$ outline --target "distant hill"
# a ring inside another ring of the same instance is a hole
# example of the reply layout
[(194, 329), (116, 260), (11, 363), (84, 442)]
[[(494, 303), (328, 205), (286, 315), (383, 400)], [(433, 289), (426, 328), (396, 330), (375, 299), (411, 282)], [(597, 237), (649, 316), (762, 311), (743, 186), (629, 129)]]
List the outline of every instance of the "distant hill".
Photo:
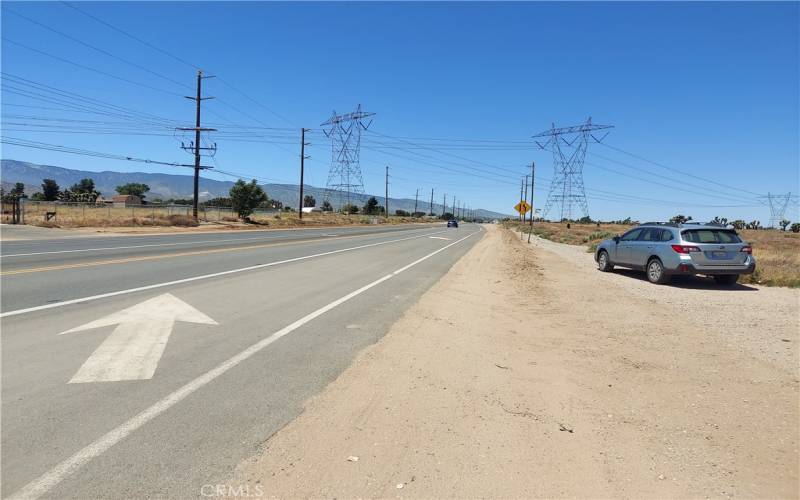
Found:
[[(41, 181), (46, 178), (54, 179), (62, 189), (68, 187), (84, 178), (90, 178), (94, 180), (96, 188), (104, 196), (113, 196), (117, 185), (136, 182), (147, 184), (150, 188), (147, 199), (191, 198), (193, 190), (193, 176), (157, 173), (104, 171), (100, 172), (83, 171), (8, 159), (2, 159), (0, 163), (0, 179), (4, 188), (9, 189), (16, 182), (24, 182), (28, 196), (41, 190)], [(298, 206), (299, 186), (292, 184), (261, 184), (269, 197), (291, 206)], [(201, 200), (227, 196), (234, 182), (200, 178), (199, 187)], [(400, 209), (412, 212), (414, 208), (414, 199), (390, 199), (390, 211)], [(303, 192), (315, 197), (319, 206), (324, 198), (325, 189), (306, 185)], [(493, 218), (501, 218), (507, 215), (478, 208), (477, 213), (480, 217)], [(372, 194), (354, 194), (350, 197), (356, 205), (363, 205)], [(427, 211), (430, 205), (421, 198), (419, 204), (419, 211)], [(441, 214), (442, 204), (434, 204), (434, 211)], [(383, 196), (374, 195), (382, 204)]]

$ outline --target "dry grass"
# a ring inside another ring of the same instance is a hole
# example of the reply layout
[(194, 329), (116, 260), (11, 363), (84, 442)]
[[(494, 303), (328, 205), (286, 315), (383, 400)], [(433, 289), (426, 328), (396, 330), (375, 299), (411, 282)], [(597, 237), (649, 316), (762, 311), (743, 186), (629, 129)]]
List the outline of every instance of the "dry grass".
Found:
[[(739, 232), (743, 239), (751, 244), (757, 261), (757, 269), (754, 274), (741, 276), (740, 282), (774, 286), (800, 287), (800, 233), (785, 232), (777, 230), (740, 230)], [(574, 224), (568, 229), (566, 224), (542, 222), (534, 224), (534, 234), (546, 239), (562, 243), (576, 245), (586, 245), (589, 252), (593, 252), (600, 241), (625, 232), (633, 226), (610, 224)], [(513, 228), (517, 228), (518, 224), (512, 223)]]
[(755, 283), (772, 286), (800, 287), (800, 233), (787, 232), (776, 230), (744, 230), (739, 231), (743, 238), (752, 245), (754, 254), (757, 260), (757, 271), (751, 275), (741, 277), (740, 281), (746, 283)]
[[(148, 227), (194, 227), (199, 225), (191, 216), (191, 207), (163, 207), (148, 205), (132, 207), (117, 207), (86, 205), (69, 205), (46, 203), (28, 203), (25, 208), (24, 223), (44, 227), (77, 228), (125, 228)], [(297, 212), (285, 212), (257, 213), (251, 216), (248, 223), (243, 222), (229, 210), (201, 209), (199, 213), (200, 222), (220, 228), (234, 229), (315, 227), (382, 224), (400, 224), (438, 221), (423, 218), (401, 217), (393, 216), (389, 218), (358, 215), (347, 215), (335, 213), (322, 213), (304, 214), (301, 220)], [(56, 216), (47, 221), (46, 212), (56, 212)]]

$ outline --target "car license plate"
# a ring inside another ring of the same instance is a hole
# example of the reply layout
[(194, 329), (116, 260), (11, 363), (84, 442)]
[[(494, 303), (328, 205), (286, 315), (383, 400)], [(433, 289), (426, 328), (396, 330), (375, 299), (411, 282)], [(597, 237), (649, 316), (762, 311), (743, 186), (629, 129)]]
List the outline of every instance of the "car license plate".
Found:
[(727, 252), (723, 251), (713, 251), (712, 254), (712, 258), (717, 259), (723, 259), (727, 258)]

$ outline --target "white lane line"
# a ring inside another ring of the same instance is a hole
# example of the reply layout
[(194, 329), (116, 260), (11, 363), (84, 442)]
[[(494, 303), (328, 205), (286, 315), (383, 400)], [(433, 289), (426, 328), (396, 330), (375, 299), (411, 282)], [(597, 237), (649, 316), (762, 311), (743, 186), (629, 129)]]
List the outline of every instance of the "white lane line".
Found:
[(441, 237), (433, 236), (428, 237), (432, 239), (446, 240), (450, 241), (450, 238)]
[(214, 273), (133, 288), (122, 290), (54, 303), (0, 313), (0, 318), (24, 314), (32, 312), (66, 306), (78, 303), (137, 292), (206, 279), (237, 273), (270, 267), (283, 264), (350, 251), (424, 237), (430, 234), (438, 234), (446, 231), (430, 233), (392, 240), (362, 245), (283, 260)]
[(45, 494), (66, 478), (95, 458), (99, 456), (141, 427), (176, 404), (279, 339), (338, 306), (397, 275), (479, 232), (475, 231), (464, 237), (424, 256), (405, 266), (370, 283), (312, 312), (254, 344), (207, 372), (194, 379), (82, 449), (44, 474), (29, 483), (8, 498), (12, 500), (25, 499), (35, 499)]

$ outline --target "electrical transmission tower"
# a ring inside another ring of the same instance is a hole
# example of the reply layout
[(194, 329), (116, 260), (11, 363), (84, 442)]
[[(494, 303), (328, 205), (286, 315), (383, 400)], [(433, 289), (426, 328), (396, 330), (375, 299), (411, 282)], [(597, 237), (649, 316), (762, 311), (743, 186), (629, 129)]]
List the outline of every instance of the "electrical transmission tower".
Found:
[(361, 132), (367, 129), (372, 123), (371, 119), (365, 125), (365, 120), (375, 113), (363, 112), (360, 103), (355, 111), (342, 115), (337, 115), (335, 111), (330, 119), (321, 124), (326, 136), (331, 138), (332, 148), (332, 158), (326, 188), (325, 200), (330, 200), (332, 193), (336, 196), (340, 208), (345, 204), (351, 204), (351, 193), (364, 193), (363, 179), (360, 164)]
[(770, 209), (770, 227), (774, 228), (778, 224), (785, 218), (786, 211), (789, 204), (795, 197), (793, 197), (790, 191), (789, 193), (777, 195), (769, 193), (765, 196), (758, 197), (760, 201), (768, 205)]
[[(546, 219), (553, 205), (558, 205), (560, 209), (560, 220), (573, 220), (573, 206), (577, 205), (581, 210), (583, 216), (588, 216), (588, 210), (583, 179), (583, 171), (584, 161), (589, 141), (601, 142), (607, 134), (598, 139), (591, 133), (597, 130), (613, 128), (613, 125), (600, 125), (592, 124), (590, 116), (586, 123), (580, 125), (557, 128), (553, 124), (550, 129), (533, 136), (533, 138), (548, 138), (544, 143), (536, 142), (541, 149), (551, 150), (553, 154), (554, 174), (544, 208), (541, 216)], [(570, 150), (566, 152), (562, 149), (562, 141)]]

